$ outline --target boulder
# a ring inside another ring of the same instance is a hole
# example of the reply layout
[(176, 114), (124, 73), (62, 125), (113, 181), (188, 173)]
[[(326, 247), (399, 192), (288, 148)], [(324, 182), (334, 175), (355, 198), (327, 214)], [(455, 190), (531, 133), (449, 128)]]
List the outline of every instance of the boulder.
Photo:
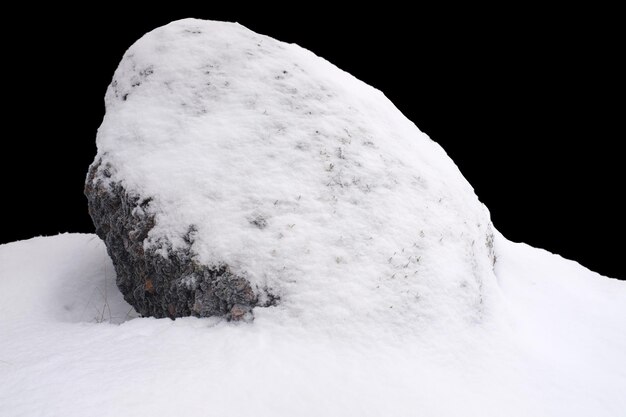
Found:
[(91, 217), (115, 265), (118, 286), (128, 302), (142, 315), (155, 317), (220, 316), (235, 320), (252, 319), (255, 307), (274, 307), (268, 310), (304, 320), (371, 320), (377, 317), (415, 319), (429, 315), (452, 319), (477, 320), (488, 311), (495, 281), (493, 243), (489, 213), (444, 151), (405, 117), (380, 91), (372, 88), (307, 50), (260, 35), (236, 24), (188, 19), (177, 21), (146, 34), (125, 53), (105, 96), (106, 114), (97, 136), (98, 152), (88, 174), (85, 187)]

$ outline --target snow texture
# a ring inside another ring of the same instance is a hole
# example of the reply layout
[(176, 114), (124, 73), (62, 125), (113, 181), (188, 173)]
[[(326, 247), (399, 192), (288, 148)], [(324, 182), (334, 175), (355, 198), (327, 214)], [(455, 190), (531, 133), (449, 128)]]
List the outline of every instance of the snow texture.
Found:
[(253, 32), (237, 24), (183, 19), (152, 31), (135, 43), (124, 55), (106, 95), (106, 115), (98, 133), (95, 175), (87, 181), (122, 188), (139, 201), (136, 210), (154, 217), (154, 224), (142, 246), (167, 258), (172, 250), (187, 251), (190, 240), (195, 263), (212, 266), (226, 265), (233, 275), (247, 279), (263, 304), (264, 289), (281, 300), (269, 314), (307, 326), (319, 323), (355, 328), (377, 322), (408, 329), (405, 323), (437, 320), (443, 325), (477, 323), (491, 313), (499, 298), (494, 273), (490, 216), (458, 169), (441, 148), (406, 118), (383, 94), (308, 51)]
[[(496, 313), (507, 320), (488, 320), (459, 329), (422, 322), (423, 334), (409, 334), (380, 322), (367, 333), (346, 335), (321, 320), (316, 328), (304, 328), (292, 322), (280, 322), (263, 308), (253, 323), (231, 322), (216, 318), (153, 319), (135, 317), (113, 284), (112, 267), (103, 244), (95, 235), (62, 235), (0, 245), (0, 415), (9, 417), (24, 416), (199, 416), (415, 416), (590, 416), (623, 417), (626, 404), (626, 283), (602, 277), (576, 264), (541, 250), (508, 241), (496, 234), (498, 257), (496, 273), (504, 302)], [(408, 318), (403, 328), (419, 325)], [(390, 304), (395, 295), (388, 294)]]

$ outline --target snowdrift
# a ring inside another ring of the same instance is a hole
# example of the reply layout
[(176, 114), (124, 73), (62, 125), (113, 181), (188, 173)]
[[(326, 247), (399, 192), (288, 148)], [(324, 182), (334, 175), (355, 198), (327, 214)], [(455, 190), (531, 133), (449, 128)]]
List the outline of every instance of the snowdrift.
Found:
[(371, 326), (368, 334), (347, 334), (323, 322), (308, 328), (261, 314), (253, 323), (235, 323), (216, 318), (153, 319), (136, 317), (113, 284), (112, 267), (102, 242), (95, 235), (62, 235), (0, 245), (0, 416), (95, 416), (127, 415), (338, 416), (425, 415), (448, 416), (470, 415), (493, 416), (620, 416), (626, 408), (624, 393), (626, 386), (626, 284), (603, 277), (561, 257), (495, 236), (498, 255), (496, 271), (504, 302), (497, 315), (506, 317), (505, 321), (476, 323), (459, 329), (431, 325), (421, 336), (406, 332), (404, 327)]

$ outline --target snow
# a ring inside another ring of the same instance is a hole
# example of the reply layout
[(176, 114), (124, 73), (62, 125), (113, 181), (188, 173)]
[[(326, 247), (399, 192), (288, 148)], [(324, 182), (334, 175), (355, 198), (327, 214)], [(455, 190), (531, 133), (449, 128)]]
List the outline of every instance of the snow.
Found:
[(282, 299), (279, 308), (255, 311), (255, 315), (271, 315), (275, 321), (293, 320), (303, 326), (323, 326), (341, 332), (368, 332), (371, 325), (421, 333), (419, 321), (441, 321), (440, 325), (461, 326), (482, 320), (499, 301), (488, 246), (491, 224), (488, 211), (442, 148), (420, 131), (382, 93), (308, 51), (253, 32), (237, 24), (186, 19), (154, 30), (137, 41), (124, 55), (106, 95), (106, 115), (97, 135), (98, 160), (103, 160), (96, 181), (120, 182), (128, 192), (151, 200), (147, 210), (157, 218), (145, 246), (162, 247), (164, 240), (180, 246), (191, 229), (198, 261), (204, 264), (227, 264), (234, 274), (246, 277), (256, 289), (268, 288)]
[(256, 285), (270, 287), (282, 297), (277, 307), (255, 308), (253, 322), (228, 322), (218, 318), (159, 319), (138, 317), (115, 287), (115, 273), (102, 241), (94, 235), (67, 234), (0, 245), (0, 416), (252, 416), (462, 416), (624, 416), (626, 399), (626, 283), (601, 276), (556, 255), (506, 240), (491, 225), (489, 214), (447, 154), (411, 123), (379, 92), (298, 46), (281, 43), (234, 24), (185, 20), (157, 29), (141, 39), (126, 52), (106, 97), (107, 113), (98, 134), (98, 155), (109, 174), (100, 179), (120, 183), (131, 192), (152, 199), (147, 208), (158, 220), (145, 245), (159, 245), (165, 237), (175, 244), (195, 225), (193, 249), (201, 262), (225, 262)]
[(3, 301), (0, 305), (0, 315), (4, 320), (18, 322), (24, 319), (45, 321), (49, 319), (70, 323), (104, 321), (118, 324), (128, 319), (138, 317), (131, 306), (126, 303), (116, 286), (114, 269), (102, 241), (96, 235), (60, 235), (53, 239), (36, 239), (1, 246), (0, 257)]
[[(292, 322), (277, 322), (262, 314), (252, 323), (231, 323), (215, 319), (168, 319), (134, 318), (111, 282), (114, 277), (103, 243), (94, 235), (68, 234), (0, 245), (0, 416), (38, 416), (185, 415), (276, 416), (417, 415), (455, 416), (462, 415), (501, 416), (621, 416), (626, 408), (626, 283), (602, 277), (558, 256), (495, 236), (498, 256), (496, 271), (504, 302), (498, 314), (508, 319), (468, 326), (461, 332), (431, 323), (422, 335), (371, 327), (369, 334), (347, 335), (322, 328), (304, 328)], [(100, 315), (106, 299), (94, 296), (106, 288), (111, 314)]]

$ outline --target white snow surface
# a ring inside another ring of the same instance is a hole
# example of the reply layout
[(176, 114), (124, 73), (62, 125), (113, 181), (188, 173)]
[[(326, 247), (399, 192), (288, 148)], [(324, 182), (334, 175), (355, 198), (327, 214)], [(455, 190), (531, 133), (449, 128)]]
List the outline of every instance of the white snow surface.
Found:
[[(259, 35), (237, 24), (186, 19), (157, 29), (140, 38), (124, 55), (106, 95), (106, 115), (97, 135), (98, 157), (103, 161), (98, 179), (122, 184), (129, 193), (152, 199), (148, 209), (157, 221), (145, 244), (160, 247), (164, 237), (177, 248), (192, 225), (195, 229), (193, 249), (202, 264), (227, 264), (233, 273), (244, 276), (257, 288), (268, 288), (281, 298), (280, 308), (272, 310), (277, 320), (294, 320), (304, 326), (336, 326), (343, 331), (359, 331), (377, 321), (407, 331), (419, 331), (419, 321), (459, 322), (463, 326), (488, 315), (498, 299), (487, 242), (490, 228), (490, 216), (458, 169), (442, 149), (406, 118), (382, 93), (303, 48)], [(263, 229), (254, 225), (256, 218), (267, 224)]]
[(322, 320), (315, 329), (275, 320), (270, 314), (259, 314), (253, 323), (231, 323), (217, 319), (169, 319), (135, 318), (112, 283), (115, 276), (103, 243), (94, 235), (68, 234), (0, 245), (0, 416), (88, 416), (345, 416), (623, 416), (626, 405), (626, 283), (601, 276), (556, 255), (496, 236), (498, 256), (496, 271), (503, 301), (497, 314), (507, 319), (468, 324), (464, 329), (432, 326), (423, 335), (394, 330), (393, 334), (382, 323), (359, 335), (329, 332)]
[[(197, 228), (193, 249), (202, 262), (225, 262), (260, 288), (268, 286), (282, 297), (278, 306), (254, 309), (255, 321), (235, 323), (216, 318), (155, 319), (138, 317), (115, 287), (115, 272), (101, 240), (94, 235), (67, 234), (0, 245), (0, 416), (347, 416), (626, 416), (626, 283), (601, 276), (556, 255), (507, 240), (492, 229), (488, 212), (445, 152), (421, 132), (380, 93), (298, 46), (281, 43), (234, 24), (183, 20), (150, 32), (127, 51), (106, 96), (107, 114), (98, 134), (98, 157), (110, 165), (107, 181), (121, 182), (128, 191), (153, 199), (147, 208), (158, 220), (145, 245), (159, 245), (163, 238), (180, 245), (191, 224)], [(492, 232), (497, 261), (494, 268), (487, 241)], [(268, 226), (259, 229), (250, 221), (264, 218)]]

